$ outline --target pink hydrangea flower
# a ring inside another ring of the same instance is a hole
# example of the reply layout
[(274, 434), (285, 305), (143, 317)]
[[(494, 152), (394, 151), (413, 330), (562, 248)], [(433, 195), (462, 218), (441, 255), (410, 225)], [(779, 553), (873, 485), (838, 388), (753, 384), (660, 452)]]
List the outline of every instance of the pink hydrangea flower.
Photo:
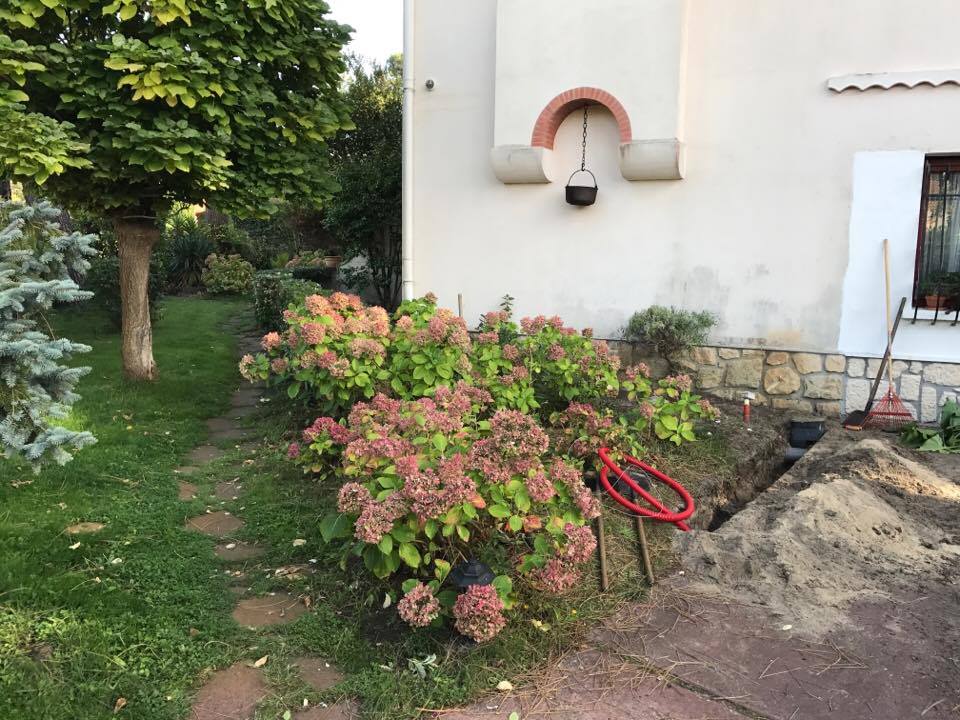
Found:
[(591, 338), (594, 336), (594, 332), (593, 328), (588, 327), (583, 329), (581, 333), (583, 338)]
[(310, 345), (316, 345), (322, 343), (325, 337), (325, 329), (323, 325), (319, 323), (310, 322), (305, 324), (304, 324), (301, 330), (303, 339)]
[(560, 594), (577, 584), (581, 576), (580, 572), (558, 558), (553, 558), (543, 567), (533, 570), (530, 574), (535, 583), (554, 594)]
[(536, 502), (547, 502), (555, 496), (556, 491), (552, 481), (544, 472), (538, 472), (526, 479), (525, 485), (530, 498)]
[(503, 346), (503, 354), (506, 359), (512, 362), (516, 361), (519, 357), (520, 353), (516, 345), (511, 344), (507, 344)]
[(652, 419), (655, 414), (655, 410), (654, 406), (649, 403), (644, 402), (640, 405), (638, 409), (641, 415), (647, 419)]
[(412, 627), (426, 627), (439, 615), (441, 605), (429, 587), (422, 583), (418, 583), (397, 603), (397, 610), (400, 617)]
[(342, 486), (338, 495), (338, 510), (343, 513), (355, 514), (361, 512), (365, 506), (372, 502), (372, 497), (368, 489), (364, 486), (355, 482), (350, 482)]
[(584, 564), (592, 558), (597, 546), (597, 541), (590, 527), (586, 526), (577, 527), (571, 523), (567, 523), (564, 528), (564, 533), (567, 538), (567, 544), (564, 550), (564, 558), (574, 564)]
[(265, 335), (264, 335), (261, 341), (261, 346), (268, 351), (280, 346), (282, 342), (281, 336), (276, 332), (271, 332)]
[(562, 359), (566, 357), (566, 352), (561, 345), (555, 343), (548, 348), (547, 355), (548, 359), (552, 361), (557, 361)]
[(287, 457), (290, 459), (295, 459), (299, 457), (301, 453), (300, 445), (296, 442), (292, 442), (288, 448)]
[(635, 380), (637, 377), (648, 378), (650, 377), (650, 367), (644, 363), (637, 363), (639, 364), (631, 365), (624, 370), (624, 374), (627, 379), (631, 381)]
[(456, 600), (453, 609), (453, 614), (457, 631), (479, 643), (491, 640), (505, 627), (507, 621), (503, 614), (504, 606), (495, 588), (489, 585), (471, 585)]
[(477, 342), (480, 344), (495, 344), (498, 342), (499, 336), (497, 332), (493, 331), (489, 331), (481, 333), (477, 336)]
[(722, 412), (707, 399), (702, 399), (698, 403), (701, 411), (706, 418), (715, 419), (721, 416)]
[(685, 374), (678, 374), (666, 377), (663, 382), (672, 385), (682, 392), (689, 392), (692, 390), (693, 384), (691, 377)]
[(314, 316), (331, 314), (331, 304), (321, 295), (314, 294), (305, 298), (304, 303), (307, 310)]
[(289, 361), (285, 358), (276, 358), (271, 361), (271, 370), (275, 373), (280, 374), (286, 372), (289, 366)]

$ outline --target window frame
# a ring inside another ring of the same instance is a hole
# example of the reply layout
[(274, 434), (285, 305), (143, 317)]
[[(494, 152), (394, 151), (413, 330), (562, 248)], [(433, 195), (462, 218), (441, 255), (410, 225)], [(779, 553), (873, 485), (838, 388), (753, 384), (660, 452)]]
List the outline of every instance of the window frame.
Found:
[(917, 245), (914, 266), (914, 275), (912, 293), (912, 307), (920, 309), (933, 309), (927, 308), (919, 293), (920, 275), (926, 232), (927, 216), (929, 200), (930, 177), (933, 172), (960, 172), (960, 154), (954, 153), (946, 153), (944, 154), (927, 154), (924, 159), (924, 167), (921, 191), (921, 198), (917, 237)]

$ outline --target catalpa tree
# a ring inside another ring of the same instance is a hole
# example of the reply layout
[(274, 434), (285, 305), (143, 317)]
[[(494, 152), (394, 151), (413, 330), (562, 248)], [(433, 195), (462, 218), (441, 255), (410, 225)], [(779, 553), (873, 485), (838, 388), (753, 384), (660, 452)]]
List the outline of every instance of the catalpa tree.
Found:
[(350, 29), (325, 17), (330, 8), (321, 0), (113, 0), (0, 0), (0, 65), (0, 158), (7, 174), (41, 185), (43, 193), (70, 208), (82, 208), (111, 218), (118, 238), (122, 307), (122, 349), (124, 373), (135, 379), (156, 378), (147, 290), (150, 254), (160, 235), (157, 220), (174, 202), (208, 203), (238, 216), (267, 217), (288, 199), (320, 203), (337, 189), (328, 165), (327, 138), (352, 127), (338, 87), (345, 67), (341, 51)]

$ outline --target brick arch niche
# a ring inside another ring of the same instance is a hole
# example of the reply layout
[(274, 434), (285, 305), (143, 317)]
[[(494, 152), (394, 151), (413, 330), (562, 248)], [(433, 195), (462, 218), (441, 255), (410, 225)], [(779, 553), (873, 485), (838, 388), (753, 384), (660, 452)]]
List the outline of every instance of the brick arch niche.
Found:
[(532, 132), (531, 147), (552, 150), (557, 132), (568, 115), (584, 106), (598, 104), (608, 108), (618, 125), (621, 144), (630, 143), (632, 139), (632, 127), (627, 112), (617, 98), (602, 89), (591, 87), (580, 87), (563, 92), (552, 99), (539, 115)]
[(600, 88), (585, 86), (568, 90), (555, 96), (540, 112), (533, 126), (529, 144), (504, 144), (495, 146), (491, 152), (491, 163), (495, 176), (504, 184), (548, 183), (552, 181), (548, 171), (557, 133), (562, 123), (571, 113), (588, 105), (601, 105), (609, 110), (618, 125), (620, 146), (620, 168), (622, 176), (628, 181), (661, 180), (681, 180), (684, 173), (684, 149), (682, 143), (675, 138), (634, 139), (633, 130), (627, 109), (614, 95)]

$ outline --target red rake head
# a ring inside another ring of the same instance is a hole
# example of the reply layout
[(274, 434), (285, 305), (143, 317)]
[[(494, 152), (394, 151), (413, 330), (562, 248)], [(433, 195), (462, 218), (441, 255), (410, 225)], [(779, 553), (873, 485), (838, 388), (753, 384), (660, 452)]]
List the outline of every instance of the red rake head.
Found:
[(864, 427), (897, 430), (915, 421), (913, 414), (896, 393), (892, 385), (889, 385), (887, 391), (883, 397), (873, 405), (864, 423)]

